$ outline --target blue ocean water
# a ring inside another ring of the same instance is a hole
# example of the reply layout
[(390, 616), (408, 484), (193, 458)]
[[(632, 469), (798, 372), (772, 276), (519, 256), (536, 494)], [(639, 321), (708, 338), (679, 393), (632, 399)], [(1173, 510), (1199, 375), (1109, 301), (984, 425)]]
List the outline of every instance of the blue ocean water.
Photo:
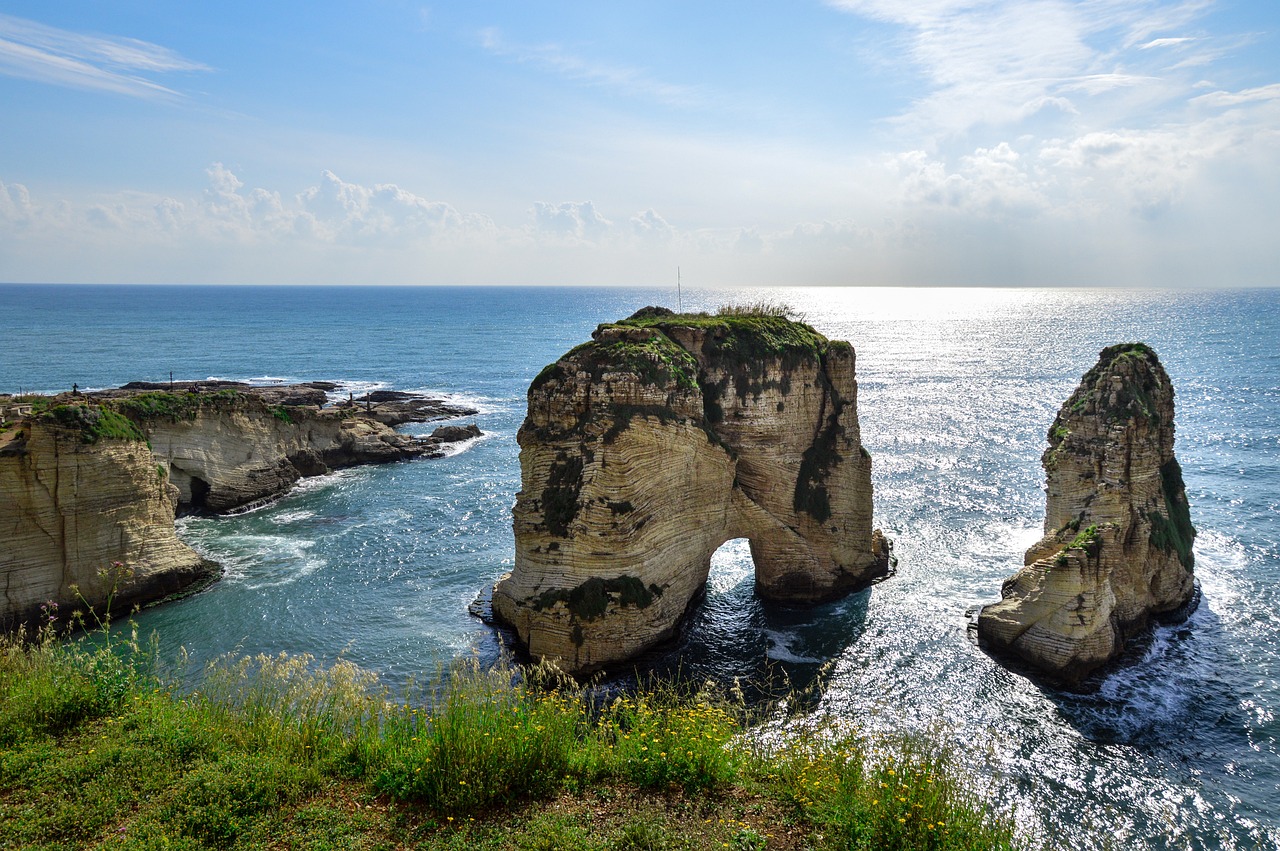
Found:
[[(896, 540), (898, 575), (846, 600), (808, 611), (765, 606), (753, 597), (750, 557), (744, 542), (729, 542), (715, 557), (707, 596), (680, 647), (649, 660), (654, 666), (769, 688), (780, 680), (815, 688), (792, 724), (816, 726), (855, 723), (874, 730), (928, 730), (962, 744), (977, 780), (1053, 846), (1087, 848), (1107, 837), (1123, 848), (1276, 848), (1280, 841), (1280, 385), (1280, 290), (1192, 292), (1087, 290), (782, 289), (683, 292), (685, 309), (709, 309), (726, 302), (767, 299), (789, 303), (829, 337), (851, 340), (857, 351), (862, 435), (873, 456), (877, 523)], [(675, 291), (634, 289), (149, 287), (0, 286), (0, 391), (106, 387), (137, 379), (220, 377), (263, 381), (333, 379), (350, 385), (426, 391), (472, 402), (486, 436), (450, 458), (350, 470), (308, 481), (273, 506), (236, 517), (182, 519), (181, 535), (228, 570), (211, 591), (138, 617), (143, 630), (157, 629), (167, 654), (184, 646), (197, 662), (226, 653), (287, 652), (353, 660), (394, 684), (427, 679), (460, 655), (496, 659), (501, 642), (467, 610), (478, 593), (512, 565), (510, 513), (520, 483), (515, 439), (530, 378), (595, 328), (653, 302), (674, 307)], [(1158, 629), (1130, 666), (1113, 673), (1095, 695), (1077, 696), (1048, 691), (994, 663), (966, 637), (966, 610), (992, 598), (1040, 532), (1044, 499), (1040, 457), (1054, 413), (1106, 344), (1142, 339), (1156, 348), (1177, 389), (1178, 450), (1191, 502), (1202, 604), (1186, 623)]]

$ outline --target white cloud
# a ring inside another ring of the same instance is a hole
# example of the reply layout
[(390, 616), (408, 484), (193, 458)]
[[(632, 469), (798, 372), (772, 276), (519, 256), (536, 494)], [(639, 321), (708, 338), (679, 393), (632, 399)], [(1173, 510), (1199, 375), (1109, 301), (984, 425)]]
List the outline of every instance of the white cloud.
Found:
[(670, 242), (676, 234), (675, 228), (656, 212), (650, 208), (631, 217), (629, 223), (633, 234), (644, 243), (651, 244), (660, 244)]
[(1193, 98), (1191, 103), (1198, 105), (1213, 107), (1229, 107), (1275, 100), (1280, 99), (1280, 84), (1273, 84), (1265, 86), (1248, 89), (1238, 92), (1217, 91)]
[(61, 86), (147, 98), (177, 96), (177, 91), (140, 75), (212, 70), (203, 64), (186, 58), (167, 48), (137, 39), (79, 33), (56, 28), (13, 16), (0, 14), (0, 74)]
[[(907, 58), (925, 77), (929, 86), (897, 120), (905, 128), (925, 136), (958, 137), (978, 127), (1002, 129), (1024, 122), (1052, 104), (1067, 116), (1083, 111), (1078, 97), (1096, 98), (1120, 90), (1142, 90), (1152, 104), (1166, 102), (1175, 95), (1175, 88), (1164, 76), (1170, 69), (1149, 66), (1155, 57), (1142, 58), (1142, 51), (1158, 47), (1174, 48), (1196, 40), (1189, 37), (1151, 36), (1187, 25), (1205, 10), (1202, 0), (1160, 3), (1153, 0), (929, 0), (905, 3), (894, 0), (827, 0), (833, 8), (902, 27), (907, 37)], [(1125, 95), (1131, 107), (1135, 102), (1132, 95)]]
[(1197, 40), (1191, 37), (1167, 37), (1154, 39), (1144, 44), (1138, 45), (1138, 49), (1147, 50), (1155, 48), (1176, 47), (1188, 44)]
[(521, 45), (508, 42), (497, 28), (489, 28), (479, 32), (480, 45), (490, 53), (516, 62), (538, 66), (568, 79), (632, 96), (645, 98), (673, 106), (692, 107), (702, 104), (705, 100), (697, 88), (664, 82), (655, 78), (646, 70), (585, 59), (570, 52), (559, 44)]
[(536, 202), (532, 209), (535, 230), (541, 234), (553, 236), (574, 243), (594, 243), (600, 241), (608, 232), (612, 226), (612, 222), (602, 216), (591, 201), (556, 203)]
[(891, 164), (900, 176), (904, 204), (909, 208), (918, 205), (949, 209), (978, 217), (1000, 219), (1033, 215), (1047, 208), (1050, 202), (1032, 169), (1025, 164), (1021, 155), (1005, 141), (992, 148), (980, 148), (962, 157), (954, 170), (950, 170), (944, 162), (930, 158), (925, 152), (915, 151), (897, 156)]
[(33, 211), (29, 192), (26, 186), (19, 184), (6, 185), (3, 181), (0, 181), (0, 220), (11, 222), (17, 222), (31, 220)]

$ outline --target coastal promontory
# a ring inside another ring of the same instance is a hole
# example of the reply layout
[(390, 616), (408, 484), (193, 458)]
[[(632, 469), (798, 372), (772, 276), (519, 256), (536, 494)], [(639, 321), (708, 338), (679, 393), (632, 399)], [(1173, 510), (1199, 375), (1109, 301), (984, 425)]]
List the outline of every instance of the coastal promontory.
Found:
[(1193, 542), (1195, 536), (1179, 463), (1174, 454), (1174, 389), (1155, 352), (1143, 343), (1109, 346), (1060, 410), (1048, 433), (1049, 445), (1042, 458), (1048, 481), (1044, 537), (1026, 552), (1023, 568), (1003, 584), (1001, 601), (983, 608), (976, 623), (980, 640), (992, 650), (1018, 658), (1053, 681), (1073, 686), (1122, 653), (1128, 640), (1155, 619), (1186, 609), (1195, 597)]
[(701, 597), (713, 552), (731, 538), (749, 538), (761, 598), (793, 604), (810, 604), (844, 595), (889, 571), (888, 542), (872, 530), (871, 458), (860, 442), (854, 349), (772, 309), (727, 310), (718, 315), (673, 313), (663, 308), (645, 308), (625, 320), (597, 327), (592, 340), (573, 349), (541, 372), (529, 387), (527, 416), (518, 434), (522, 482), (514, 510), (515, 566), (493, 589), (495, 618), (513, 627), (529, 653), (578, 674), (625, 662), (677, 633), (688, 608)]
[(477, 426), (441, 426), (431, 436), (417, 437), (397, 432), (392, 425), (472, 414), (472, 410), (410, 394), (390, 393), (334, 403), (329, 398), (336, 386), (325, 382), (264, 388), (228, 382), (179, 382), (131, 385), (108, 391), (25, 397), (0, 396), (0, 529), (5, 537), (0, 560), (0, 630), (34, 623), (54, 608), (100, 608), (109, 600), (118, 612), (203, 586), (219, 576), (219, 568), (178, 540), (173, 524), (177, 511), (227, 512), (280, 496), (300, 478), (347, 466), (440, 455), (444, 444), (480, 435)]

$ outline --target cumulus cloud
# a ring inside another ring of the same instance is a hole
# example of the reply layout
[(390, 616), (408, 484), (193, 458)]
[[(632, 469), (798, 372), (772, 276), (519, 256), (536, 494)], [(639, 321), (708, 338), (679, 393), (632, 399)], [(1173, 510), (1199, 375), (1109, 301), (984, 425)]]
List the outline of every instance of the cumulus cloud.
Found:
[(596, 242), (606, 235), (612, 226), (612, 222), (599, 213), (591, 201), (583, 202), (567, 202), (556, 204), (536, 201), (532, 209), (534, 225), (537, 232), (572, 242)]
[(629, 220), (632, 234), (642, 241), (649, 244), (660, 244), (670, 242), (676, 235), (676, 229), (660, 215), (651, 208), (633, 215)]
[(10, 222), (16, 222), (30, 220), (33, 214), (33, 210), (29, 192), (26, 186), (19, 184), (6, 185), (3, 181), (0, 181), (0, 219)]
[(132, 38), (81, 33), (57, 28), (9, 15), (0, 14), (0, 74), (66, 87), (108, 92), (142, 98), (171, 97), (179, 95), (176, 91), (145, 76), (179, 72), (210, 71), (207, 65), (186, 58), (165, 47)]
[(947, 208), (982, 217), (1001, 218), (1034, 214), (1047, 208), (1050, 203), (1032, 170), (1024, 163), (1021, 155), (1005, 141), (991, 148), (980, 148), (961, 158), (955, 169), (919, 150), (894, 157), (892, 165), (899, 175), (905, 204)]

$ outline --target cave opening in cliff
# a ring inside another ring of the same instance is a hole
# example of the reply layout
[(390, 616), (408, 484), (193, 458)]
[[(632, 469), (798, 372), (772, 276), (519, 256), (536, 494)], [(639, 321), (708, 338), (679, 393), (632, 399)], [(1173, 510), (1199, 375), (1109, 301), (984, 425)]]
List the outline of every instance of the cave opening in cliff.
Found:
[(210, 491), (210, 486), (208, 482), (196, 476), (191, 476), (189, 486), (190, 486), (191, 500), (188, 507), (193, 511), (201, 511), (207, 506), (207, 498)]
[(706, 587), (709, 594), (726, 592), (740, 584), (745, 580), (753, 580), (755, 575), (755, 566), (751, 555), (749, 538), (735, 538), (727, 541), (714, 551), (710, 559), (710, 567)]

